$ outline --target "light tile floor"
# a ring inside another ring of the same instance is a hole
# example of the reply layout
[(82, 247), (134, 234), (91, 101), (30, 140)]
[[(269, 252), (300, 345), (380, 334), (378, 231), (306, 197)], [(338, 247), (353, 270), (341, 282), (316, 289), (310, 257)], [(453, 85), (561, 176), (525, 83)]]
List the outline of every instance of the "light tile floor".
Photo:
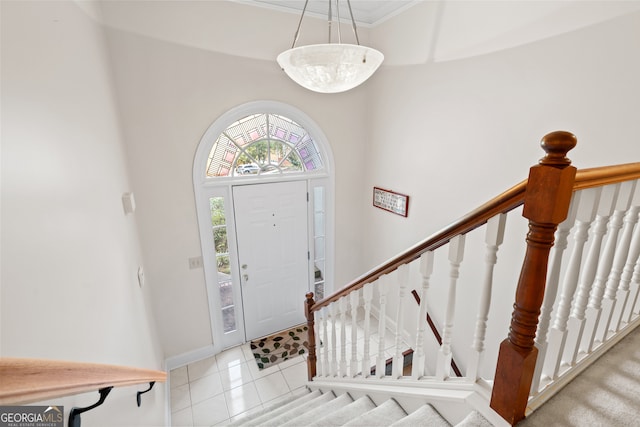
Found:
[(209, 358), (170, 371), (172, 427), (226, 425), (239, 417), (259, 410), (293, 394), (298, 394), (304, 391), (307, 376), (306, 355), (302, 355), (260, 371), (250, 350), (249, 343), (230, 349)]
[[(172, 427), (226, 425), (240, 417), (268, 406), (290, 395), (304, 392), (307, 375), (307, 353), (261, 371), (258, 368), (248, 343), (228, 350), (213, 357), (170, 371)], [(358, 361), (362, 359), (364, 344), (363, 314), (360, 310), (356, 321), (357, 339), (356, 349)], [(377, 322), (372, 322), (370, 340), (371, 358), (369, 366), (376, 366), (376, 351), (380, 349), (379, 342), (378, 327)], [(395, 337), (392, 331), (387, 330), (382, 347), (385, 360), (395, 355)], [(347, 360), (351, 358), (351, 337), (352, 325), (349, 320), (344, 326)], [(341, 322), (337, 321), (335, 325), (337, 337), (341, 337)], [(403, 341), (400, 348), (404, 350), (411, 347)], [(318, 348), (318, 358), (323, 359), (322, 350)], [(341, 360), (341, 352), (338, 348), (336, 360)], [(328, 333), (331, 335), (332, 324), (327, 324)], [(358, 362), (356, 370), (360, 369), (362, 362)]]

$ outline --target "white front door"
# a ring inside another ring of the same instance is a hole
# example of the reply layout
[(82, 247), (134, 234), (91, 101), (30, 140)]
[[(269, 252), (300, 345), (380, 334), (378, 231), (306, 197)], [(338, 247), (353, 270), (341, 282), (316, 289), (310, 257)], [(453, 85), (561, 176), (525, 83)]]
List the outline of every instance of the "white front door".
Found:
[(238, 260), (245, 325), (246, 341), (262, 337), (304, 322), (304, 298), (309, 289), (309, 265), (307, 195), (307, 181), (284, 182), (237, 186), (233, 186), (233, 196), (238, 252)]

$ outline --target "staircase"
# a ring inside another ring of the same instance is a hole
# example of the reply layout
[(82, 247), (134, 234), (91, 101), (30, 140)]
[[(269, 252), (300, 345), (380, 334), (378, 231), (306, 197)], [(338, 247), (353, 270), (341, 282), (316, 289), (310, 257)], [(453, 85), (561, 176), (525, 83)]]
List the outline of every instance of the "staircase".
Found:
[[(577, 143), (569, 132), (553, 132), (542, 139), (545, 157), (530, 169), (529, 177), (455, 222), (351, 282), (338, 291), (315, 302), (313, 293), (306, 294), (305, 309), (309, 334), (308, 381), (305, 392), (234, 422), (235, 426), (330, 426), (351, 425), (374, 426), (529, 426), (638, 425), (640, 378), (640, 207), (640, 162), (576, 171), (566, 155)], [(411, 349), (411, 366), (406, 366), (407, 349)]]
[[(595, 426), (627, 426), (638, 425), (637, 415), (640, 411), (640, 401), (635, 398), (640, 388), (640, 328), (636, 328), (622, 341), (616, 345), (572, 381), (543, 406), (518, 424), (522, 427), (551, 426), (570, 427)], [(376, 393), (353, 394), (349, 392), (317, 389), (313, 390), (314, 384), (310, 382), (308, 388), (289, 398), (235, 422), (232, 426), (339, 426), (343, 425), (358, 426), (390, 426), (433, 427), (446, 426), (489, 427), (493, 425), (476, 410), (468, 410), (458, 415), (461, 420), (452, 425), (438, 410), (445, 407), (434, 403), (438, 409), (424, 401), (411, 402), (400, 396), (391, 397)]]
[[(348, 393), (336, 394), (332, 391), (325, 392), (307, 389), (303, 394), (296, 396), (253, 415), (235, 422), (231, 426), (272, 426), (277, 427), (292, 426), (348, 426), (381, 427), (448, 427), (452, 425), (430, 404), (424, 404), (410, 412), (404, 409), (395, 399), (391, 398), (382, 401), (377, 404), (368, 394), (355, 399)], [(491, 427), (492, 425), (478, 413), (474, 411), (455, 426), (480, 427)]]
[[(451, 425), (515, 425), (541, 408), (550, 399), (640, 325), (640, 163), (576, 170), (566, 155), (576, 144), (576, 137), (565, 131), (545, 135), (541, 145), (547, 155), (531, 168), (529, 177), (455, 222), (317, 302), (312, 293), (307, 294), (305, 308), (309, 333), (308, 373), (312, 392), (322, 392), (328, 404), (348, 403), (344, 408), (319, 410), (312, 422), (319, 422), (326, 417), (345, 417), (326, 420), (329, 425), (372, 425), (369, 417), (391, 426), (420, 410), (439, 415)], [(411, 370), (403, 369), (405, 342), (413, 349)], [(443, 333), (437, 344), (427, 326), (430, 316)], [(419, 295), (417, 307), (408, 300), (411, 294)], [(451, 371), (454, 358), (462, 374)]]

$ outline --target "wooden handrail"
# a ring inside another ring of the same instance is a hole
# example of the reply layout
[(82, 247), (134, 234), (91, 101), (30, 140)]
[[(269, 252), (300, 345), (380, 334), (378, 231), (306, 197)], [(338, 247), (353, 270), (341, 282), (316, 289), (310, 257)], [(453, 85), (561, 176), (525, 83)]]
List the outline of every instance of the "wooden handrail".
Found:
[(400, 266), (414, 261), (427, 251), (434, 250), (446, 244), (454, 237), (461, 234), (465, 234), (481, 226), (496, 214), (507, 212), (519, 206), (523, 203), (526, 186), (526, 179), (451, 224), (442, 230), (356, 279), (343, 288), (331, 295), (313, 304), (310, 308), (311, 313), (338, 300), (353, 291), (362, 288), (365, 284), (370, 283), (395, 270)]
[[(310, 308), (311, 313), (338, 300), (352, 291), (360, 288), (395, 270), (401, 265), (412, 262), (425, 252), (436, 249), (448, 243), (450, 239), (458, 235), (467, 233), (485, 224), (487, 220), (500, 213), (505, 213), (523, 204), (527, 181), (524, 180), (462, 217), (445, 228), (354, 280), (338, 291), (314, 303)], [(626, 181), (632, 179), (640, 179), (640, 162), (626, 164), (584, 169), (577, 171), (575, 180), (574, 191), (587, 188)]]
[(588, 188), (601, 186), (618, 183), (635, 179), (640, 179), (640, 162), (632, 163), (610, 166), (578, 170), (576, 176), (574, 187), (574, 191)]
[(22, 358), (0, 358), (0, 405), (16, 405), (36, 402), (93, 391), (112, 386), (116, 387), (166, 381), (166, 372), (113, 365), (51, 360)]

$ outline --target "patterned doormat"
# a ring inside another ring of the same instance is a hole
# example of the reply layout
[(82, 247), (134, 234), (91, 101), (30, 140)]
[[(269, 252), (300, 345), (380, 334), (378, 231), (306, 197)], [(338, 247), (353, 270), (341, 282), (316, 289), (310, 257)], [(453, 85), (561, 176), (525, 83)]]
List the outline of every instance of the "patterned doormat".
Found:
[(252, 352), (254, 356), (259, 369), (261, 370), (277, 364), (284, 361), (303, 354), (308, 351), (308, 339), (307, 326), (303, 324), (267, 337), (252, 341), (250, 343)]

